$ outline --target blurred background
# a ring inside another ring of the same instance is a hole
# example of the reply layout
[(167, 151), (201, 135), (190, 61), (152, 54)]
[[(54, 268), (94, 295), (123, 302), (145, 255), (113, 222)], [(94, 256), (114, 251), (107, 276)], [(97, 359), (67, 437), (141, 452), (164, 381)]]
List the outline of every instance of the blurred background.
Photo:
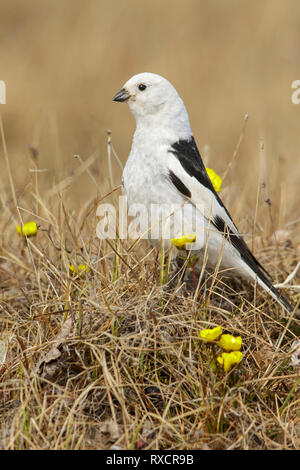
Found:
[[(121, 161), (125, 163), (129, 152), (135, 124), (127, 106), (112, 102), (112, 97), (133, 74), (146, 71), (163, 75), (176, 87), (188, 110), (194, 135), (208, 165), (223, 175), (241, 139), (235, 162), (224, 181), (225, 195), (238, 216), (237, 198), (248, 202), (249, 214), (254, 214), (259, 175), (267, 185), (263, 199), (270, 198), (280, 213), (282, 223), (299, 217), (299, 178), (300, 106), (291, 102), (291, 82), (300, 78), (300, 4), (298, 0), (155, 0), (148, 2), (137, 0), (1, 0), (0, 35), (1, 64), (0, 79), (5, 81), (7, 88), (6, 105), (0, 105), (10, 159), (19, 200), (31, 184), (32, 146), (38, 168), (48, 170), (40, 174), (40, 184), (47, 188), (69, 175), (76, 174), (76, 186), (64, 188), (63, 193), (76, 208), (96, 191), (86, 173), (77, 174), (79, 162), (73, 156), (78, 153), (83, 161), (96, 152), (97, 157), (89, 169), (101, 187), (106, 188), (107, 172), (106, 142), (108, 129), (112, 130), (113, 144)], [(8, 195), (7, 176), (1, 147), (0, 154), (2, 183)], [(120, 182), (121, 170), (114, 162), (115, 184)], [(243, 135), (244, 117), (247, 112), (249, 116)]]

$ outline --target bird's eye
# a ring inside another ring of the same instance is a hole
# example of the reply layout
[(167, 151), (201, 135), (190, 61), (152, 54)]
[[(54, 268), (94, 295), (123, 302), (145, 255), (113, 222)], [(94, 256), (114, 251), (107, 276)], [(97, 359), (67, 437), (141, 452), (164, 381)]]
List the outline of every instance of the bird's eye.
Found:
[(144, 84), (140, 84), (139, 83), (138, 88), (140, 91), (144, 91), (146, 89), (146, 85)]

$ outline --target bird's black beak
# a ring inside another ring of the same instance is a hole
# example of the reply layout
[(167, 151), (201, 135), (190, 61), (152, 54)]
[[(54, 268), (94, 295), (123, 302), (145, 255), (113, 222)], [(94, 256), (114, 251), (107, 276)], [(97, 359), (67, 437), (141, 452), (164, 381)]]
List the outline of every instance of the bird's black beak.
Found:
[(126, 88), (122, 88), (113, 98), (113, 101), (119, 102), (123, 102), (128, 100), (130, 98), (130, 94), (124, 89)]

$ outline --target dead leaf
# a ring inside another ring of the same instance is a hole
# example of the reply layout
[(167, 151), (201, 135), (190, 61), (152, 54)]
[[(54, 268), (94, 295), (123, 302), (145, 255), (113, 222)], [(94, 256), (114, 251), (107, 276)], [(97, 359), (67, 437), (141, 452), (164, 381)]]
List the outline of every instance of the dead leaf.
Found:
[(121, 435), (120, 426), (111, 419), (105, 420), (101, 427), (101, 432), (104, 434), (108, 435), (108, 436), (112, 442), (113, 441), (117, 440), (120, 436)]
[(274, 348), (268, 345), (263, 345), (259, 350), (252, 353), (253, 356), (257, 364), (260, 368), (263, 368), (267, 366), (274, 358), (278, 356), (278, 354), (276, 355)]
[(60, 364), (58, 360), (61, 358), (64, 349), (63, 346), (67, 339), (70, 335), (73, 324), (73, 320), (69, 316), (62, 326), (60, 332), (57, 336), (54, 342), (52, 347), (41, 359), (34, 370), (34, 374), (42, 375), (43, 377), (52, 378), (60, 368)]

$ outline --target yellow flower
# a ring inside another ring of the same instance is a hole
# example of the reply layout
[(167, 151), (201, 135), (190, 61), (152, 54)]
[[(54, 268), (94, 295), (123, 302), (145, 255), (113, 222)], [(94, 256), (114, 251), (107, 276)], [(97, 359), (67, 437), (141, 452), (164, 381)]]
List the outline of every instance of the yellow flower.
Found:
[(223, 334), (220, 339), (218, 344), (221, 347), (226, 351), (237, 351), (241, 349), (242, 342), (242, 338), (239, 336), (235, 337), (229, 334)]
[(78, 270), (82, 272), (89, 272), (90, 270), (89, 266), (83, 264), (79, 264), (81, 265), (78, 265)]
[(207, 173), (211, 181), (216, 192), (218, 192), (221, 190), (222, 180), (220, 176), (214, 172), (215, 171), (209, 168), (206, 168)]
[(212, 329), (204, 329), (200, 331), (199, 336), (200, 338), (204, 340), (204, 342), (212, 342), (216, 340), (221, 336), (222, 332), (222, 326), (218, 326)]
[(194, 234), (185, 235), (179, 238), (173, 238), (171, 239), (171, 243), (176, 247), (180, 249), (183, 249), (187, 243), (193, 243), (196, 239), (196, 233), (192, 233)]
[(24, 226), (18, 225), (17, 225), (16, 229), (19, 235), (21, 236), (25, 236), (29, 237), (31, 236), (35, 236), (37, 232), (37, 226), (36, 222), (28, 222), (23, 225)]
[(217, 361), (223, 366), (225, 372), (228, 372), (233, 366), (237, 364), (242, 360), (243, 356), (243, 354), (239, 351), (232, 351), (234, 352), (226, 353), (226, 352), (217, 357)]
[(73, 264), (70, 264), (69, 266), (69, 270), (71, 273), (75, 273), (77, 270), (76, 266), (75, 268)]
[(72, 264), (69, 265), (69, 270), (71, 273), (78, 274), (81, 276), (83, 276), (90, 271), (90, 270), (89, 266), (82, 264), (77, 265), (79, 266), (75, 266)]

